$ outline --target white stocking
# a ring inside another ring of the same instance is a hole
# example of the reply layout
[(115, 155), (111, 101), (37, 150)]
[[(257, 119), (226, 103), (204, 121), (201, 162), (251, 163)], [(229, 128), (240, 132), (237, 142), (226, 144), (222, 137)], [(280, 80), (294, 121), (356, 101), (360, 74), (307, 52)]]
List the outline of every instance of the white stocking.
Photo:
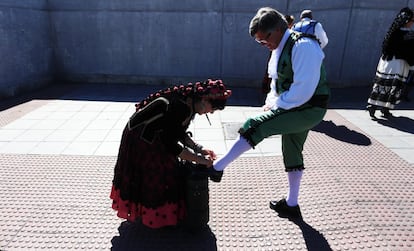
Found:
[(303, 172), (302, 170), (300, 171), (294, 171), (288, 172), (289, 192), (286, 201), (288, 206), (297, 206), (298, 204), (298, 200), (300, 185)]
[(252, 148), (245, 138), (244, 138), (240, 136), (238, 140), (234, 143), (230, 150), (221, 158), (215, 162), (213, 166), (215, 170), (220, 171), (224, 170), (226, 167), (228, 165), (241, 155), (243, 153), (251, 149)]

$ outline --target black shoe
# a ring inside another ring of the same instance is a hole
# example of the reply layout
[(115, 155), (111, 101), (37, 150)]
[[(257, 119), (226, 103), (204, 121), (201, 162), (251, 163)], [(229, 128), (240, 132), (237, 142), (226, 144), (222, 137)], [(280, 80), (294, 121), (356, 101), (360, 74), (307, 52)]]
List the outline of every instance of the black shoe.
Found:
[(210, 171), (209, 176), (211, 181), (216, 182), (220, 182), (222, 178), (223, 174), (223, 171), (217, 171), (212, 167), (208, 169), (210, 169)]
[(202, 178), (210, 178), (211, 181), (216, 182), (220, 182), (223, 175), (223, 171), (216, 171), (213, 167), (209, 168), (204, 165), (199, 164), (195, 164), (195, 165), (190, 166), (189, 170), (190, 174), (192, 177), (201, 179)]
[(372, 105), (369, 105), (365, 108), (368, 110), (369, 114), (372, 119), (376, 119), (375, 115), (376, 107)]
[(383, 108), (381, 109), (382, 115), (383, 117), (388, 118), (394, 116), (390, 113), (389, 109), (385, 108)]
[(293, 218), (302, 218), (302, 217), (299, 205), (292, 207), (288, 206), (286, 200), (287, 199), (283, 199), (279, 201), (270, 201), (270, 208), (274, 210), (280, 214), (278, 215), (282, 217)]

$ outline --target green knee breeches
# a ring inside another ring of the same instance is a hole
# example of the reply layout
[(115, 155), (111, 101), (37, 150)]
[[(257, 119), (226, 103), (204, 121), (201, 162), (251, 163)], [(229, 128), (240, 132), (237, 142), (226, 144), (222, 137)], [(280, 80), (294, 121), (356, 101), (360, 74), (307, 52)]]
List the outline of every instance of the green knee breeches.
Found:
[(299, 170), (304, 169), (303, 164), (303, 155), (302, 157), (303, 146), (306, 140), (309, 130), (321, 122), (326, 112), (326, 108), (315, 107), (306, 105), (301, 107), (289, 110), (279, 109), (268, 111), (257, 116), (248, 119), (240, 129), (239, 132), (251, 145), (253, 147), (260, 143), (263, 139), (273, 135), (282, 135), (282, 150), (284, 163), (286, 171)]

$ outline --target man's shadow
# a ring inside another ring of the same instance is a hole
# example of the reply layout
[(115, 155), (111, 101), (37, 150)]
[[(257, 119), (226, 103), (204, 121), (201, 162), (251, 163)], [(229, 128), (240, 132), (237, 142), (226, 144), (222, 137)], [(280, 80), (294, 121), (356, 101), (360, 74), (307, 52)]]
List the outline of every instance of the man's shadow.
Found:
[(290, 221), (297, 225), (301, 229), (304, 240), (308, 251), (332, 251), (332, 249), (323, 234), (318, 231), (304, 221), (300, 218), (293, 218), (288, 220)]
[(345, 142), (357, 145), (360, 145), (367, 146), (371, 144), (371, 140), (366, 136), (365, 135), (358, 132), (350, 129), (343, 125), (337, 125), (333, 122), (331, 121), (332, 120), (328, 121), (323, 120), (322, 122), (312, 129), (312, 131), (323, 133), (335, 139)]
[(119, 236), (114, 236), (111, 241), (112, 245), (111, 250), (117, 251), (140, 250), (194, 250), (217, 251), (216, 239), (209, 226), (202, 230), (195, 232), (186, 231), (180, 227), (176, 227), (156, 229), (151, 229), (139, 223), (134, 223), (123, 221), (118, 229), (119, 231)]
[(379, 124), (396, 129), (400, 131), (406, 132), (412, 134), (414, 134), (414, 120), (410, 118), (402, 116), (396, 117), (393, 116), (388, 119), (378, 119), (376, 120)]

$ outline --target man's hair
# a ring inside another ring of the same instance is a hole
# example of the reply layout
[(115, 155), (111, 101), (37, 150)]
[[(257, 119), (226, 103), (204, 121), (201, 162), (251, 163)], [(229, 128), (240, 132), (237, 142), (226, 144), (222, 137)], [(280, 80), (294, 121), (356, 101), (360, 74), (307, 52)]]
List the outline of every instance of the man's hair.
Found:
[(308, 18), (313, 19), (312, 12), (311, 10), (303, 10), (301, 13), (300, 17), (301, 19), (304, 18)]
[(282, 14), (278, 11), (272, 8), (268, 7), (261, 7), (257, 12), (255, 16), (251, 19), (249, 27), (249, 32), (252, 37), (259, 31), (268, 32), (272, 31), (276, 29), (279, 29), (283, 31), (287, 29), (287, 23), (285, 18), (283, 14)]

